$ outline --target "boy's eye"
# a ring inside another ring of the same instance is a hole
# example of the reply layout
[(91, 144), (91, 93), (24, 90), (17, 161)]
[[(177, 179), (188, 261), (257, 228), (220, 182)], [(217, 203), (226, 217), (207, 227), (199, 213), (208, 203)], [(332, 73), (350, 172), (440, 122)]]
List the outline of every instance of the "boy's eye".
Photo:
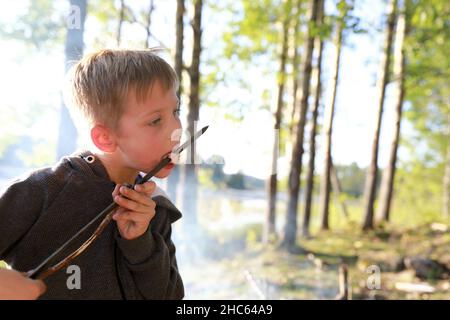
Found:
[(178, 108), (174, 110), (174, 115), (177, 117), (181, 116), (180, 115), (180, 110), (181, 112), (180, 108)]
[(158, 125), (160, 123), (161, 119), (162, 118), (158, 118), (150, 122), (150, 125), (155, 126), (153, 125)]

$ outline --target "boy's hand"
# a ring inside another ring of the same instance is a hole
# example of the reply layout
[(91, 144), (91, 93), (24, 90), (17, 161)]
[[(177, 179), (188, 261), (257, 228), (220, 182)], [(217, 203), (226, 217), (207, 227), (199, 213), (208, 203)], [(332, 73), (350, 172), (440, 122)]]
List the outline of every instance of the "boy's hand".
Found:
[(147, 231), (150, 221), (154, 218), (156, 203), (150, 198), (156, 186), (154, 182), (149, 181), (140, 185), (136, 185), (134, 190), (122, 185), (117, 185), (112, 193), (114, 201), (120, 206), (113, 215), (113, 218), (117, 223), (120, 235), (127, 240), (131, 240), (137, 238)]
[(36, 299), (45, 292), (46, 288), (45, 284), (40, 280), (34, 280), (28, 278), (18, 271), (5, 269), (0, 269), (0, 300), (32, 300)]

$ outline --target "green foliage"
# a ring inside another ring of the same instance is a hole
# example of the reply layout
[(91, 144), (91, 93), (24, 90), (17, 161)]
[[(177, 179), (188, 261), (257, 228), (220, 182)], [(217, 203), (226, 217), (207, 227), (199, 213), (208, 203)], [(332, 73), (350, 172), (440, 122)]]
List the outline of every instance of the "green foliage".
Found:
[(12, 39), (22, 41), (27, 44), (30, 48), (40, 50), (48, 50), (58, 44), (62, 44), (65, 33), (65, 17), (60, 11), (56, 10), (56, 6), (55, 1), (49, 0), (34, 0), (29, 2), (26, 12), (18, 17), (15, 23), (10, 25), (0, 24), (0, 36), (7, 39)]
[(119, 18), (119, 10), (116, 5), (116, 1), (89, 0), (87, 9), (89, 16), (94, 18), (101, 30), (95, 35), (94, 40), (92, 44), (95, 48), (101, 48), (112, 44), (112, 43), (116, 44), (116, 40), (117, 26)]
[(348, 30), (355, 34), (368, 33), (361, 25), (361, 18), (353, 14), (354, 4), (354, 0), (339, 0), (336, 5), (337, 13), (335, 14), (330, 14), (326, 15), (324, 24), (318, 34), (321, 35), (322, 40), (329, 38), (333, 27), (337, 28), (342, 25), (344, 30)]
[(238, 172), (238, 173), (230, 175), (230, 176), (226, 184), (227, 184), (227, 187), (235, 189), (245, 189), (244, 174), (243, 176), (242, 172)]
[(414, 207), (410, 214), (420, 214), (431, 219), (439, 217), (443, 191), (442, 178), (444, 174), (444, 167), (446, 150), (450, 147), (450, 92), (448, 82), (450, 78), (450, 27), (448, 17), (450, 13), (450, 6), (448, 1), (429, 0), (414, 0), (407, 2), (406, 16), (408, 23), (408, 33), (405, 44), (406, 60), (405, 86), (406, 90), (405, 118), (413, 125), (414, 131), (411, 135), (403, 137), (402, 142), (409, 152), (411, 159), (398, 170), (397, 182), (396, 199), (403, 204), (408, 204)]
[(426, 222), (439, 219), (440, 215), (440, 208), (442, 196), (442, 186), (441, 182), (443, 169), (442, 166), (437, 166), (427, 167), (422, 163), (417, 161), (410, 163), (403, 168), (397, 169), (395, 184), (395, 193), (394, 206), (398, 209), (393, 211), (392, 218), (396, 221), (414, 225), (420, 222)]
[[(229, 58), (234, 55), (238, 56), (240, 60), (250, 60), (254, 55), (272, 53), (276, 50), (280, 37), (281, 27), (280, 22), (282, 13), (280, 1), (266, 0), (259, 0), (255, 1), (249, 0), (242, 0), (240, 4), (242, 7), (242, 12), (237, 12), (234, 19), (230, 25), (231, 31), (224, 33), (223, 39), (225, 43), (224, 55)], [(291, 1), (287, 1), (284, 8), (286, 9), (291, 6)]]
[(56, 154), (56, 145), (49, 147), (49, 142), (40, 142), (42, 143), (37, 142), (33, 144), (32, 149), (30, 153), (22, 151), (18, 153), (18, 158), (24, 163), (26, 167), (34, 168), (39, 167), (50, 164), (54, 161)]
[[(15, 41), (20, 42), (20, 49), (16, 50), (17, 58), (17, 65), (37, 54), (48, 54), (56, 51), (63, 52), (64, 37), (66, 33), (66, 13), (68, 13), (69, 1), (59, 2), (48, 0), (34, 0), (27, 2), (23, 12), (16, 17), (11, 23), (0, 23), (0, 36), (7, 45)], [(50, 112), (56, 112), (55, 107), (48, 103), (42, 104), (30, 98), (24, 103), (10, 105), (3, 103), (0, 121), (0, 160), (3, 164), (34, 167), (53, 162), (54, 154), (50, 149), (53, 145), (53, 141), (42, 142), (35, 138), (31, 128)], [(33, 143), (38, 143), (30, 150)], [(16, 152), (20, 149), (22, 153)]]
[(203, 164), (200, 168), (199, 173), (198, 171), (199, 183), (202, 185), (212, 189), (217, 189), (224, 188), (227, 180), (225, 174), (223, 170), (225, 163), (224, 157), (218, 155), (214, 155), (206, 160), (206, 164)]
[(0, 162), (3, 154), (9, 146), (13, 145), (19, 142), (19, 136), (9, 133), (2, 133), (0, 136)]
[(343, 193), (350, 195), (352, 197), (357, 198), (361, 196), (363, 192), (366, 174), (366, 168), (361, 168), (355, 163), (348, 165), (336, 165), (336, 169), (340, 182)]
[(405, 43), (407, 60), (406, 75), (406, 100), (410, 103), (405, 113), (406, 118), (412, 122), (418, 134), (416, 138), (426, 141), (428, 148), (443, 161), (444, 155), (448, 142), (448, 129), (450, 125), (448, 116), (450, 112), (450, 92), (448, 82), (450, 75), (450, 26), (448, 18), (450, 14), (450, 6), (447, 1), (429, 0), (415, 0), (408, 8), (407, 14), (410, 20), (409, 33)]
[(213, 156), (212, 162), (211, 167), (212, 165), (212, 181), (216, 184), (222, 184), (225, 180), (225, 175), (223, 170), (224, 168), (225, 162), (223, 157), (221, 156)]
[[(6, 105), (2, 107), (2, 116), (0, 119), (0, 161), (8, 161), (8, 159), (2, 159), (9, 148), (18, 144), (28, 145), (31, 141), (35, 141), (30, 132), (29, 128), (39, 121), (49, 112), (55, 112), (54, 108), (51, 106), (29, 101), (30, 102), (19, 108), (15, 108), (14, 106)], [(34, 161), (31, 157), (20, 156), (19, 158), (24, 164), (32, 166), (34, 164), (41, 165), (48, 162), (44, 159), (48, 160), (51, 152), (48, 150), (49, 146), (47, 140), (47, 144), (42, 144), (35, 147), (36, 155), (41, 154)], [(44, 153), (48, 155), (43, 156)]]

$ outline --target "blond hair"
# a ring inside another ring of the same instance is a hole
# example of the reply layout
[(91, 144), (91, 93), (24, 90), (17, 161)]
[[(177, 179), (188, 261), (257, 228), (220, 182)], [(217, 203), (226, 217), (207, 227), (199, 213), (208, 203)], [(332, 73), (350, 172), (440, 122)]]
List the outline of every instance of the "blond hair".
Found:
[(136, 98), (139, 102), (144, 100), (155, 81), (159, 81), (163, 88), (167, 90), (178, 87), (178, 79), (172, 67), (163, 59), (156, 54), (160, 49), (154, 48), (145, 50), (104, 49), (87, 55), (74, 65), (69, 73), (69, 82), (66, 91), (66, 102), (72, 108), (76, 108), (90, 124), (98, 122), (112, 129), (116, 129), (124, 110), (124, 106), (129, 90), (135, 90)]

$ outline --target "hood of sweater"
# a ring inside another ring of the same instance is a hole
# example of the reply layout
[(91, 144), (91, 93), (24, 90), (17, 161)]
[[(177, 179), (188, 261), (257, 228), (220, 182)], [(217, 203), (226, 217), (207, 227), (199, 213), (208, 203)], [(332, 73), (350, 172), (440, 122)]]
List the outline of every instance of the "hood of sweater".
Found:
[[(94, 181), (98, 179), (100, 183), (110, 183), (113, 187), (115, 184), (110, 178), (104, 165), (91, 151), (86, 150), (77, 151), (69, 156), (65, 157), (61, 160), (62, 164), (67, 163), (72, 169), (80, 172), (88, 178), (92, 178)], [(163, 189), (156, 185), (156, 187), (152, 195), (152, 199), (156, 202), (156, 205), (167, 209), (169, 213), (171, 222), (174, 222), (181, 218), (182, 214), (171, 201)], [(140, 183), (144, 175), (140, 174), (135, 178), (135, 183)], [(112, 196), (111, 201), (112, 203)]]

